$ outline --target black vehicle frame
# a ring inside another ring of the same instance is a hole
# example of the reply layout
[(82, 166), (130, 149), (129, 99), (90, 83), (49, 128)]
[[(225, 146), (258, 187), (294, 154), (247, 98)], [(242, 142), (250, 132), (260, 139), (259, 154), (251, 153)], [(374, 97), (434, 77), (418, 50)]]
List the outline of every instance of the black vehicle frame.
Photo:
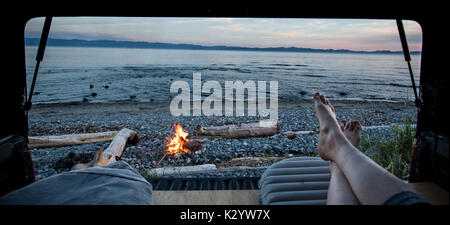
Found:
[[(422, 50), (420, 72), (419, 97), (416, 137), (416, 145), (410, 171), (410, 182), (432, 181), (448, 191), (448, 162), (449, 110), (448, 103), (449, 89), (448, 74), (440, 54), (444, 43), (439, 40), (442, 31), (439, 18), (425, 16), (421, 8), (416, 8), (412, 10), (397, 9), (390, 11), (382, 11), (384, 15), (376, 15), (378, 13), (354, 10), (350, 11), (330, 12), (299, 11), (292, 9), (256, 9), (248, 8), (228, 9), (206, 8), (202, 7), (189, 10), (153, 8), (145, 13), (133, 11), (134, 16), (171, 16), (240, 17), (314, 18), (339, 18), (412, 20), (420, 24), (423, 34)], [(32, 16), (22, 15), (8, 17), (7, 25), (2, 35), (2, 46), (8, 46), (6, 51), (7, 57), (3, 59), (4, 67), (9, 72), (2, 74), (0, 83), (2, 111), (0, 134), (0, 175), (1, 194), (16, 189), (34, 181), (33, 168), (26, 144), (28, 135), (28, 120), (26, 112), (26, 76), (24, 31), (27, 21), (39, 15)], [(110, 10), (110, 15), (101, 16), (131, 16), (121, 13), (114, 14)], [(97, 12), (88, 12), (88, 16), (102, 14)], [(47, 15), (55, 15), (54, 12)], [(43, 12), (40, 16), (45, 16)]]

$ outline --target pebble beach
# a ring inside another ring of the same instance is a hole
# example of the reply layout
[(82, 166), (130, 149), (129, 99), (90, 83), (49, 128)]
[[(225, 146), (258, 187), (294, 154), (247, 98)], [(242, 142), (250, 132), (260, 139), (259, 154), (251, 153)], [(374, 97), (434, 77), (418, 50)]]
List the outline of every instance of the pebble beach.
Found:
[[(261, 159), (257, 165), (248, 166), (244, 169), (233, 170), (219, 169), (213, 173), (189, 173), (177, 176), (196, 177), (259, 177), (270, 164), (285, 158), (307, 156), (317, 156), (318, 121), (315, 117), (312, 100), (299, 100), (279, 103), (277, 134), (267, 137), (256, 137), (235, 139), (213, 138), (197, 136), (194, 131), (199, 124), (204, 127), (260, 121), (258, 117), (244, 116), (172, 116), (169, 110), (169, 102), (146, 102), (82, 103), (46, 104), (35, 105), (30, 112), (29, 120), (30, 136), (60, 135), (112, 131), (128, 128), (137, 132), (141, 139), (139, 143), (133, 145), (127, 144), (121, 159), (128, 163), (145, 177), (149, 177), (149, 170), (154, 168), (188, 166), (208, 164), (214, 164), (219, 168), (233, 160), (242, 158)], [(416, 109), (411, 102), (364, 101), (349, 100), (330, 100), (335, 108), (338, 121), (345, 121), (351, 118), (361, 121), (363, 127), (362, 136), (368, 135), (375, 138), (389, 139), (393, 135), (390, 126), (401, 123), (407, 119), (414, 121), (417, 114)], [(70, 170), (75, 163), (85, 163), (92, 160), (97, 147), (107, 148), (110, 142), (51, 148), (30, 149), (35, 169), (35, 175), (37, 180)], [(164, 153), (166, 142), (166, 137), (172, 137), (173, 127), (177, 122), (189, 133), (188, 139), (202, 140), (203, 144), (199, 151), (175, 156), (169, 155), (158, 164)], [(290, 136), (285, 134), (291, 131), (313, 131), (309, 134)]]

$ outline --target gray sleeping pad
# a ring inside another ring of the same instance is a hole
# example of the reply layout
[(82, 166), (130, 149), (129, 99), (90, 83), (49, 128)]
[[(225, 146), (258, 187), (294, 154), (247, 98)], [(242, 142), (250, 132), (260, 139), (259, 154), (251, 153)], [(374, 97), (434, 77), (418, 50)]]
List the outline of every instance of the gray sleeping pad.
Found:
[(266, 170), (259, 181), (260, 192), (259, 193), (259, 202), (263, 205), (309, 205), (326, 204), (328, 189), (330, 178), (329, 162), (323, 160), (319, 157), (296, 157), (294, 158), (286, 159), (273, 164), (268, 168)]
[(0, 198), (0, 205), (100, 205), (148, 205), (152, 203), (152, 185), (125, 161), (119, 161), (110, 164), (104, 167), (94, 167), (85, 169), (66, 172), (59, 174), (40, 180), (6, 195)]

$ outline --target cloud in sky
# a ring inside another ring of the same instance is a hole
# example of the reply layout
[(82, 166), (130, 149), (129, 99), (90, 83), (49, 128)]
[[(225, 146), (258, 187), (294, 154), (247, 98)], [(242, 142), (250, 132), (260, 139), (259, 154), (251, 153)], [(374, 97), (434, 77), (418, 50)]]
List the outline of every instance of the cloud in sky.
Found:
[[(50, 38), (100, 40), (116, 40), (196, 44), (203, 45), (219, 45), (257, 47), (300, 47), (311, 48), (365, 50), (371, 51), (376, 50), (402, 50), (395, 20), (327, 19), (282, 19), (260, 18), (168, 18), (84, 17), (55, 17), (52, 23)], [(409, 46), (411, 51), (421, 51), (422, 33), (420, 25), (413, 21), (404, 21)], [(25, 37), (39, 37), (43, 24), (44, 18), (35, 18), (28, 22), (25, 31)]]

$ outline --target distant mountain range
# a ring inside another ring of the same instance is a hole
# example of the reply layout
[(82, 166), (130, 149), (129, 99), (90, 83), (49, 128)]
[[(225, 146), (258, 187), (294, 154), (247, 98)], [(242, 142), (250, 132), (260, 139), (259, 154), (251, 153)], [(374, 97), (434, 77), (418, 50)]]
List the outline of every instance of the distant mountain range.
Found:
[[(356, 51), (345, 49), (318, 49), (308, 48), (286, 47), (253, 48), (249, 47), (223, 46), (206, 46), (190, 44), (177, 44), (167, 43), (145, 42), (122, 41), (108, 40), (92, 40), (92, 41), (76, 39), (53, 39), (49, 38), (47, 42), (47, 46), (56, 46), (79, 47), (100, 47), (123, 48), (132, 48), (165, 49), (174, 49), (197, 50), (222, 50), (245, 51), (260, 51), (283, 52), (308, 52), (331, 53), (356, 53), (379, 54), (402, 54), (401, 51), (380, 50), (376, 51)], [(39, 45), (40, 38), (25, 38), (25, 44), (28, 46), (35, 46)], [(420, 51), (412, 51), (411, 54), (420, 54)]]

